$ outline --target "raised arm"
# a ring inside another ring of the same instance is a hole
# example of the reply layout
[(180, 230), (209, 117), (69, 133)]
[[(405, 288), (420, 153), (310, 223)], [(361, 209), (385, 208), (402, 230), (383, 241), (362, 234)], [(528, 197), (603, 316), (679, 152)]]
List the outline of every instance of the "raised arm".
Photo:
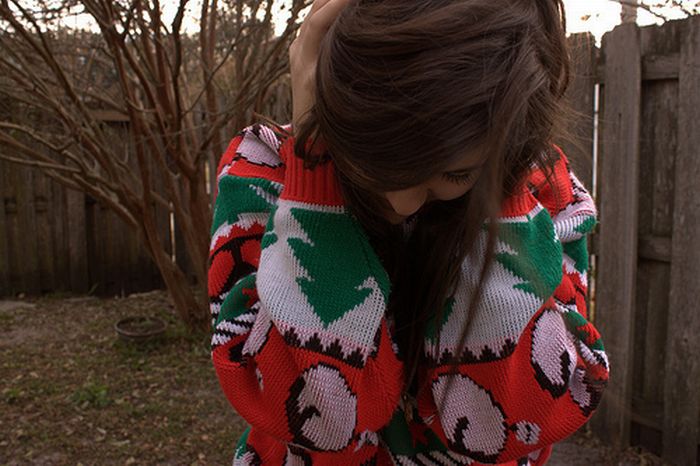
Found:
[[(608, 361), (599, 333), (587, 318), (586, 300), (588, 259), (586, 237), (596, 223), (596, 211), (592, 199), (570, 169), (562, 152), (556, 165), (552, 186), (545, 182), (543, 174), (536, 172), (530, 181), (532, 189), (507, 205), (501, 222), (495, 262), (464, 353), (459, 356), (459, 374), (448, 375), (447, 361), (454, 356), (455, 329), (460, 329), (465, 317), (459, 310), (464, 308), (474, 285), (473, 280), (456, 293), (443, 329), (444, 334), (440, 361), (434, 361), (429, 373), (432, 383), (430, 393), (418, 401), (421, 415), (450, 451), (483, 463), (504, 463), (529, 457), (533, 464), (543, 464), (552, 444), (570, 435), (586, 423), (597, 406), (608, 379)], [(472, 277), (474, 264), (465, 263), (465, 277)], [(434, 350), (434, 339), (426, 339), (427, 347)], [(444, 391), (450, 377), (454, 380), (449, 392)]]
[(210, 295), (215, 328), (212, 357), (224, 393), (237, 412), (252, 426), (237, 445), (236, 458), (257, 457), (279, 465), (290, 455), (321, 462), (342, 451), (342, 458), (357, 458), (358, 464), (373, 457), (377, 449), (377, 431), (389, 421), (399, 399), (402, 366), (393, 351), (383, 315), (389, 291), (388, 276), (369, 250), (370, 244), (357, 223), (344, 208), (330, 163), (311, 170), (304, 169), (301, 160), (293, 154), (294, 138), (285, 139), (277, 151), (260, 137), (235, 137), (222, 161), (212, 241), (210, 277)]

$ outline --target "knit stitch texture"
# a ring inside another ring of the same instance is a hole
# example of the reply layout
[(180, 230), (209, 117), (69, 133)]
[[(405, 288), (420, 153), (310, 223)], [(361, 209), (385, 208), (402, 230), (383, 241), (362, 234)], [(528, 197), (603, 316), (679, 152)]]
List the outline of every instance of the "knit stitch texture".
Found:
[[(212, 321), (212, 360), (224, 395), (249, 425), (235, 447), (233, 465), (388, 465), (544, 465), (554, 444), (583, 426), (597, 407), (609, 375), (609, 363), (599, 334), (587, 317), (586, 301), (588, 258), (586, 237), (596, 223), (596, 210), (591, 197), (572, 172), (560, 148), (551, 186), (542, 172), (533, 169), (522, 189), (503, 203), (495, 258), (463, 353), (456, 354), (459, 333), (466, 318), (465, 309), (478, 281), (479, 258), (486, 250), (486, 231), (476, 240), (479, 253), (463, 261), (460, 283), (446, 304), (442, 321), (427, 324), (424, 341), (425, 364), (419, 369), (419, 382), (429, 377), (431, 385), (417, 401), (417, 407), (408, 408), (402, 403), (404, 366), (393, 338), (393, 323), (384, 316), (392, 284), (360, 225), (345, 207), (330, 161), (307, 170), (293, 151), (294, 137), (281, 137), (267, 126), (258, 123), (242, 129), (231, 141), (219, 164), (209, 259), (208, 288)], [(457, 358), (459, 374), (448, 374), (448, 363)], [(448, 394), (444, 391), (449, 376), (455, 379)]]

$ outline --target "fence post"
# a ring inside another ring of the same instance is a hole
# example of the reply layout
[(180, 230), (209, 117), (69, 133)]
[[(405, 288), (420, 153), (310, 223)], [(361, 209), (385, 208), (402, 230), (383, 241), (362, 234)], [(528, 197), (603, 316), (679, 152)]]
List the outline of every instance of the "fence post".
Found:
[(697, 447), (699, 439), (698, 420), (700, 413), (700, 317), (697, 300), (700, 295), (700, 195), (698, 191), (700, 175), (700, 135), (697, 124), (700, 119), (700, 17), (691, 17), (685, 21), (685, 30), (681, 37), (679, 80), (678, 149), (676, 156), (674, 208), (671, 260), (671, 278), (666, 349), (664, 390), (663, 453), (664, 459), (674, 464), (692, 465), (697, 463)]
[(636, 24), (626, 24), (617, 27), (603, 38), (603, 51), (605, 59), (604, 113), (600, 121), (605, 127), (602, 153), (600, 159), (600, 200), (599, 273), (597, 279), (597, 302), (596, 325), (600, 330), (610, 361), (610, 382), (592, 424), (600, 434), (619, 446), (628, 446), (630, 433), (631, 387), (634, 333), (634, 311), (637, 252), (639, 145), (641, 98), (641, 59), (639, 30)]

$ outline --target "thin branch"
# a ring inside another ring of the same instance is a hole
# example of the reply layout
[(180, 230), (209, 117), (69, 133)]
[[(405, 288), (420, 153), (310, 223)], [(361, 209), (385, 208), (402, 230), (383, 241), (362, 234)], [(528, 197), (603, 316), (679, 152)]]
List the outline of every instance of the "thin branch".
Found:
[(81, 173), (81, 170), (74, 168), (68, 167), (64, 165), (41, 161), (17, 158), (6, 155), (0, 152), (0, 159), (19, 164), (35, 167), (40, 167), (54, 170), (69, 173)]
[(700, 7), (700, 2), (694, 7), (694, 11), (691, 11), (686, 8), (680, 0), (666, 0), (669, 4), (658, 3), (652, 5), (641, 2), (637, 2), (633, 0), (608, 0), (625, 6), (643, 9), (654, 16), (664, 21), (668, 20), (668, 18), (654, 9), (668, 6), (677, 8), (687, 16), (691, 16), (698, 13), (698, 7)]
[(653, 10), (650, 6), (630, 0), (608, 0), (618, 3), (622, 5), (631, 7), (640, 8), (648, 12), (658, 18), (664, 20), (668, 19), (667, 18)]

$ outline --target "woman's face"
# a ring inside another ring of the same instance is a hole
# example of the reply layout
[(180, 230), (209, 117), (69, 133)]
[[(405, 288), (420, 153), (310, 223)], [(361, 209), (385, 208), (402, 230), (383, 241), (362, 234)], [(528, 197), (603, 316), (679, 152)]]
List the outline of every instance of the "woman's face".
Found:
[(420, 184), (403, 190), (382, 193), (387, 202), (384, 217), (393, 224), (399, 224), (416, 212), (424, 205), (435, 200), (447, 201), (460, 197), (470, 190), (474, 185), (481, 171), (484, 160), (478, 154), (470, 153), (453, 164), (441, 173), (436, 175)]

